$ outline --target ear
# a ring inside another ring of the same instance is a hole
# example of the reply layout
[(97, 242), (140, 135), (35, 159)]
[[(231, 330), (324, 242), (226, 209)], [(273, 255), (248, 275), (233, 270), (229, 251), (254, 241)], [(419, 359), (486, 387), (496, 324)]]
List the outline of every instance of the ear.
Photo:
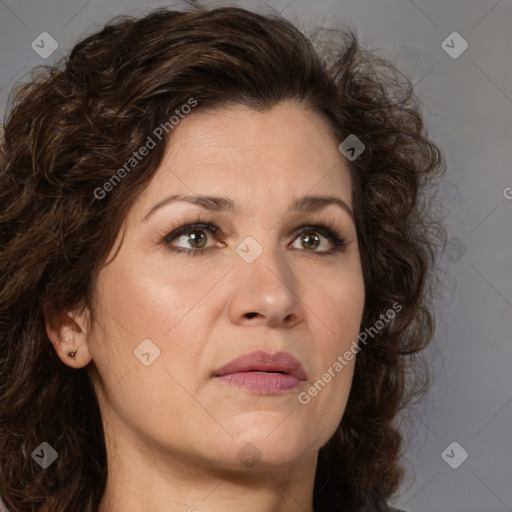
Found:
[[(45, 325), (47, 334), (58, 356), (63, 363), (73, 368), (81, 368), (87, 365), (92, 359), (87, 341), (88, 335), (88, 327), (89, 313), (86, 308), (82, 311), (75, 310), (69, 311), (59, 311), (54, 314), (51, 321), (45, 317)], [(68, 354), (75, 352), (74, 357)]]

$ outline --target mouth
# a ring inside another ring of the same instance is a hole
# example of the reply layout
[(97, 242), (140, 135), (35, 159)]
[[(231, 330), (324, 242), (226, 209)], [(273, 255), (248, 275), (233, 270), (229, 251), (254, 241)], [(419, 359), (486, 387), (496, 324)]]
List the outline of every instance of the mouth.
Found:
[(272, 354), (262, 351), (258, 351), (242, 355), (232, 360), (212, 374), (213, 377), (227, 384), (242, 387), (259, 394), (278, 394), (295, 388), (307, 378), (301, 363), (289, 353), (283, 352)]

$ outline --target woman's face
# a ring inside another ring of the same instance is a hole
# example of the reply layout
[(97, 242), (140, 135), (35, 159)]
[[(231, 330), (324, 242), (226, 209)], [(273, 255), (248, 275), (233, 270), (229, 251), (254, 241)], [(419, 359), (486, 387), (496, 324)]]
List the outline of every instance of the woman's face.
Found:
[[(128, 460), (156, 461), (164, 467), (180, 464), (231, 469), (256, 467), (282, 469), (314, 458), (335, 431), (343, 415), (352, 380), (355, 359), (338, 363), (358, 335), (364, 304), (364, 288), (351, 202), (351, 180), (337, 141), (323, 118), (288, 101), (263, 114), (241, 107), (190, 114), (176, 126), (163, 164), (131, 209), (108, 261), (125, 235), (118, 254), (99, 274), (96, 291), (97, 322), (78, 350), (77, 363), (93, 360), (99, 374), (94, 377), (106, 433)], [(302, 364), (303, 376), (272, 373), (287, 360), (260, 360), (258, 372), (231, 367), (231, 377), (215, 377), (215, 372), (234, 358), (259, 351), (290, 354)], [(317, 227), (301, 228), (325, 223), (346, 243), (337, 253), (332, 237)], [(333, 196), (339, 203), (305, 202), (306, 196)], [(183, 225), (211, 222), (216, 233), (204, 226), (190, 227), (167, 237)], [(179, 194), (184, 200), (164, 201)], [(297, 200), (302, 208), (292, 208)]]

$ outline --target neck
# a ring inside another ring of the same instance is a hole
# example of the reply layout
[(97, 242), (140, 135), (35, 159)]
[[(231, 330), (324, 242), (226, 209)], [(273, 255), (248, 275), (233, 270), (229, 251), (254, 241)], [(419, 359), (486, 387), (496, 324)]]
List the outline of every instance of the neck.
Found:
[(174, 512), (224, 512), (228, 510), (242, 510), (246, 512), (313, 512), (313, 489), (316, 460), (298, 465), (294, 465), (293, 469), (281, 470), (263, 469), (259, 471), (218, 469), (203, 467), (199, 468), (192, 463), (184, 464), (174, 459), (171, 469), (168, 465), (164, 470), (160, 464), (156, 464), (147, 459), (136, 463), (135, 459), (123, 458), (113, 467), (109, 467), (109, 475), (105, 491), (99, 507), (98, 512)]
[(239, 465), (220, 467), (218, 461), (195, 459), (189, 454), (162, 452), (162, 450), (148, 450), (147, 446), (139, 446), (132, 438), (131, 442), (122, 443), (122, 450), (107, 445), (108, 479), (98, 512), (187, 512), (224, 512), (228, 510), (242, 510), (246, 512), (313, 512), (313, 492), (317, 458), (317, 453), (310, 454), (285, 466), (280, 467), (258, 463), (257, 467), (249, 468)]

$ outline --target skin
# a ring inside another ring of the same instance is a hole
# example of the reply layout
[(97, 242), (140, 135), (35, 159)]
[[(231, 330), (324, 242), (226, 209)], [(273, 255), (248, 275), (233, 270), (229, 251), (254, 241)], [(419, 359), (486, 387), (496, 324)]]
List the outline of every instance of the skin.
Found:
[[(355, 357), (307, 404), (300, 403), (297, 396), (320, 378), (357, 338), (364, 306), (364, 286), (355, 226), (350, 213), (332, 204), (315, 213), (289, 212), (289, 203), (305, 195), (335, 195), (352, 208), (350, 175), (337, 141), (322, 117), (289, 100), (262, 114), (242, 106), (190, 114), (174, 128), (163, 164), (131, 208), (108, 262), (123, 239), (118, 255), (99, 274), (95, 289), (97, 322), (89, 329), (87, 309), (63, 312), (55, 331), (47, 323), (47, 332), (62, 362), (76, 369), (90, 364), (100, 405), (106, 439), (109, 475), (99, 512), (185, 511), (210, 512), (241, 509), (246, 512), (313, 511), (313, 488), (318, 452), (334, 433), (342, 418), (351, 386)], [(289, 352), (301, 362), (308, 378), (295, 389), (276, 395), (261, 394), (221, 382), (210, 374), (234, 357), (257, 349)], [(196, 205), (176, 201), (157, 210), (145, 221), (141, 220), (154, 205), (169, 194), (204, 194), (231, 197), (239, 211), (211, 213)], [(314, 229), (319, 245), (302, 241), (297, 228), (329, 218), (348, 244), (342, 252), (321, 256), (333, 246), (331, 240)], [(159, 240), (177, 227), (200, 220), (218, 225), (219, 233), (193, 228), (167, 246)], [(133, 352), (148, 337), (161, 351), (149, 366), (143, 365)], [(264, 251), (249, 264), (235, 250), (250, 235)], [(237, 454), (248, 443), (260, 458), (254, 466), (246, 465)], [(171, 252), (170, 246), (193, 249), (205, 244), (209, 249), (197, 256)], [(206, 238), (194, 243), (193, 232)], [(78, 350), (75, 359), (66, 355), (72, 350)]]

